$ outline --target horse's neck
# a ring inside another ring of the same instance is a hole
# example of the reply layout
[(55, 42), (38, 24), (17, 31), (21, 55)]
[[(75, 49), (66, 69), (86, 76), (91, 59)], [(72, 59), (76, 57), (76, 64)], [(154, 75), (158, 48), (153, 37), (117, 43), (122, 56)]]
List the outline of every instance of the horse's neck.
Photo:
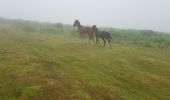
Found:
[(83, 31), (84, 30), (82, 25), (80, 24), (78, 25), (77, 26), (77, 27), (79, 31)]
[(80, 24), (76, 26), (79, 28), (82, 28), (82, 25)]
[(99, 37), (97, 36), (99, 36), (99, 31), (97, 30), (95, 30), (95, 36)]

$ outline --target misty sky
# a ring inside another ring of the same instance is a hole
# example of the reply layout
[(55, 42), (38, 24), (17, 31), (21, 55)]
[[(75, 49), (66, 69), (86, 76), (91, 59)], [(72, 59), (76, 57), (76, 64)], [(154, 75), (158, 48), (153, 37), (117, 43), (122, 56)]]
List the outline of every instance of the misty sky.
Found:
[(150, 29), (158, 31), (169, 32), (170, 34), (170, 0), (0, 0), (0, 17), (16, 19), (22, 19), (39, 21), (50, 22), (60, 22), (68, 24), (73, 24), (74, 19), (79, 19), (82, 25), (91, 25), (95, 24), (98, 26), (104, 26), (120, 28), (145, 29)]

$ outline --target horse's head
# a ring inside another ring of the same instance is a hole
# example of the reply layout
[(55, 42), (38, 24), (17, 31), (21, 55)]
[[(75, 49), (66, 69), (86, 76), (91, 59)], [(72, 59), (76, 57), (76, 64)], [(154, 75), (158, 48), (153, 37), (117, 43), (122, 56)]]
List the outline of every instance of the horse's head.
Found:
[(93, 25), (92, 28), (94, 31), (98, 31), (97, 27), (95, 26), (97, 25)]
[(73, 26), (73, 27), (77, 26), (81, 25), (80, 24), (79, 20), (75, 20)]

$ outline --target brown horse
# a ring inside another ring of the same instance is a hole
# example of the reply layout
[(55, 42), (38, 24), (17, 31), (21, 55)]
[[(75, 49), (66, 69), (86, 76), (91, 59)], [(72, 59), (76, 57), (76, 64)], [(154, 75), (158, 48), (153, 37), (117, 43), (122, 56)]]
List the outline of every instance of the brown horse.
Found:
[(83, 37), (87, 34), (89, 38), (89, 42), (87, 43), (90, 43), (90, 40), (93, 40), (94, 43), (94, 37), (93, 33), (94, 33), (91, 27), (83, 26), (80, 24), (79, 20), (75, 20), (74, 25), (73, 23), (73, 27), (77, 26), (79, 32), (82, 37)]

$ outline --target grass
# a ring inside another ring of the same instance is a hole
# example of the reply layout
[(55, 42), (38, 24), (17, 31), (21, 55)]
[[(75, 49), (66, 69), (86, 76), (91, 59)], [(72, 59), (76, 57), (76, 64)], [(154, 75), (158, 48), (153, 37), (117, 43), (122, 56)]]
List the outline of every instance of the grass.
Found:
[[(108, 44), (106, 48), (95, 46), (92, 42), (90, 45), (84, 44), (88, 41), (75, 36), (71, 32), (75, 32), (74, 30), (67, 28), (69, 30), (59, 31), (55, 32), (54, 28), (49, 25), (45, 31), (30, 31), (30, 28), (24, 29), (20, 26), (15, 25), (13, 26), (12, 22), (8, 22), (8, 23), (0, 25), (0, 99), (3, 100), (70, 100), (170, 100), (170, 94), (170, 49), (168, 46), (163, 48), (159, 47), (148, 47), (144, 45), (138, 45), (131, 43), (125, 43), (126, 40), (119, 41), (118, 43), (112, 42), (113, 49), (109, 49)], [(48, 27), (51, 31), (48, 34)]]

